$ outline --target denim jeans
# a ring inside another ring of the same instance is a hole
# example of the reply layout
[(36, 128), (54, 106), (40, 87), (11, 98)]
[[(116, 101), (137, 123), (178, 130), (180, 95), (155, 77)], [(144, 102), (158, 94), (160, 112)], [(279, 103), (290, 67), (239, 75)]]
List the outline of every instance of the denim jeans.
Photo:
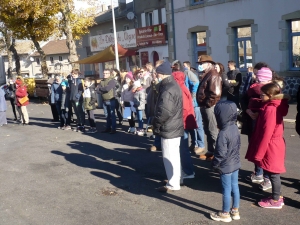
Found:
[(200, 109), (200, 107), (195, 107), (194, 110), (197, 124), (198, 128), (193, 130), (189, 130), (190, 135), (191, 133), (191, 138), (192, 144), (193, 146), (203, 148), (205, 147), (204, 138), (204, 133), (202, 117)]
[(188, 139), (190, 130), (184, 130), (184, 134), (181, 138), (180, 143), (180, 150), (181, 166), (184, 173), (188, 175), (192, 175), (194, 172), (193, 165), (190, 152), (189, 150), (189, 146)]
[(116, 123), (115, 106), (115, 100), (113, 97), (113, 99), (106, 101), (103, 102), (103, 110), (107, 112), (106, 123), (106, 129), (109, 129), (116, 130)]
[(229, 212), (231, 207), (230, 208), (231, 198), (231, 194), (232, 192), (233, 199), (233, 203), (232, 208), (239, 208), (240, 199), (240, 195), (238, 183), (238, 176), (239, 170), (237, 170), (233, 172), (228, 174), (223, 174), (220, 176), (222, 185), (223, 206), (222, 208), (223, 212)]
[(143, 111), (141, 110), (137, 110), (137, 118), (139, 126), (138, 127), (139, 129), (143, 129)]

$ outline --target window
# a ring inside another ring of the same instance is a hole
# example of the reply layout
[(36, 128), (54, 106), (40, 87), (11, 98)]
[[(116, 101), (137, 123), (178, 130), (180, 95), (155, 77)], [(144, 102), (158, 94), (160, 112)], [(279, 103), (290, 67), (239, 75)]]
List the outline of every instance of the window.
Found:
[(195, 55), (194, 53), (195, 57), (194, 59), (196, 63), (197, 62), (200, 55), (205, 55), (207, 54), (206, 39), (206, 31), (202, 31), (204, 32), (198, 32), (194, 33), (194, 37)]
[(62, 56), (59, 56), (59, 61), (63, 61), (63, 60)]
[(204, 0), (191, 0), (191, 4), (194, 5), (200, 4), (204, 3)]
[(54, 60), (53, 57), (50, 57), (50, 60), (51, 64), (54, 64)]
[(152, 12), (148, 12), (146, 15), (147, 21), (147, 26), (152, 26), (153, 24), (153, 13)]
[(125, 25), (123, 25), (123, 30), (126, 31), (124, 30), (129, 30), (129, 25), (127, 24)]
[(40, 59), (38, 58), (36, 58), (36, 61), (37, 65), (40, 65)]
[(113, 28), (110, 28), (110, 33), (113, 33)]
[(299, 70), (300, 64), (300, 20), (293, 20), (295, 21), (291, 21), (290, 26), (290, 70)]
[(236, 30), (236, 40), (235, 38), (236, 54), (237, 57), (236, 62), (236, 66), (241, 69), (241, 71), (245, 70), (249, 67), (252, 67), (252, 54), (251, 35), (251, 27), (249, 26), (245, 27), (237, 27)]

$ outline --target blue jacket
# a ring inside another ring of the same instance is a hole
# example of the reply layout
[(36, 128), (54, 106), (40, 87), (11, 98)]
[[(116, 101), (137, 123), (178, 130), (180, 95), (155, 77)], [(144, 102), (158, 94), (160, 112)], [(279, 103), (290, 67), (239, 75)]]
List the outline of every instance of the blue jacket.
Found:
[(194, 107), (198, 107), (199, 106), (196, 99), (196, 94), (198, 89), (199, 83), (200, 83), (198, 77), (197, 79), (197, 75), (190, 70), (186, 70), (184, 71), (185, 77), (185, 84), (188, 89), (191, 93), (193, 100), (193, 105)]
[(61, 101), (62, 95), (62, 88), (60, 83), (53, 82), (53, 84), (51, 86), (51, 104), (53, 104), (57, 102)]
[(239, 151), (241, 146), (240, 135), (238, 128), (235, 123), (237, 119), (237, 108), (235, 103), (231, 101), (219, 101), (216, 105), (214, 110), (217, 122), (218, 127), (220, 130), (216, 143), (216, 146), (212, 163), (213, 168), (221, 174), (226, 174), (231, 173), (237, 170), (241, 167), (240, 159), (240, 155)]

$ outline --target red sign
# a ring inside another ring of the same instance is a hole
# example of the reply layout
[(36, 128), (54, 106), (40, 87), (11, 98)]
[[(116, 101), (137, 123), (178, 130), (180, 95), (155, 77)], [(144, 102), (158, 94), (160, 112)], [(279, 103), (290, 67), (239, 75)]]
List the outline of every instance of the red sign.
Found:
[(149, 57), (148, 52), (141, 52), (141, 59), (142, 65), (144, 65), (149, 62)]
[(146, 46), (159, 45), (166, 44), (166, 27), (164, 24), (160, 24), (158, 25), (150, 26), (136, 29), (136, 42), (137, 46), (141, 47), (142, 46)]

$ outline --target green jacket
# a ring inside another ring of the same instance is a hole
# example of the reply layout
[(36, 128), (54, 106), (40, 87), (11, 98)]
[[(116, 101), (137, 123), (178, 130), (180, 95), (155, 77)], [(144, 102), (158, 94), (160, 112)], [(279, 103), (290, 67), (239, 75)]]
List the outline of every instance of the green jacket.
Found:
[(114, 78), (113, 77), (109, 77), (100, 82), (100, 86), (98, 90), (102, 95), (103, 100), (106, 101), (110, 100), (114, 98), (115, 98), (115, 92), (116, 82)]

